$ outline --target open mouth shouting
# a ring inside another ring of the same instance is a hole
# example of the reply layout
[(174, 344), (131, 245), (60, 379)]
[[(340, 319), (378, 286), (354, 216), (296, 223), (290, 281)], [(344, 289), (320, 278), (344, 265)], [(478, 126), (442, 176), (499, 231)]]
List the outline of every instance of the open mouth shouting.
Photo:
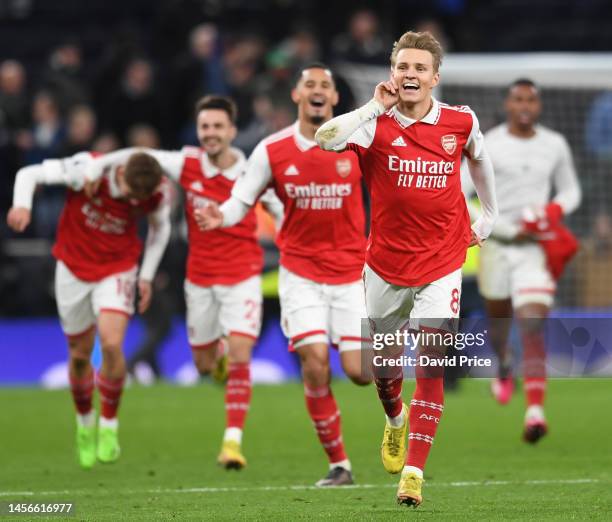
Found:
[(420, 85), (415, 82), (410, 81), (406, 81), (402, 83), (402, 90), (407, 93), (419, 91), (420, 89)]
[(322, 108), (325, 106), (326, 102), (325, 98), (321, 97), (314, 97), (309, 99), (309, 105), (314, 108), (318, 108), (316, 109)]

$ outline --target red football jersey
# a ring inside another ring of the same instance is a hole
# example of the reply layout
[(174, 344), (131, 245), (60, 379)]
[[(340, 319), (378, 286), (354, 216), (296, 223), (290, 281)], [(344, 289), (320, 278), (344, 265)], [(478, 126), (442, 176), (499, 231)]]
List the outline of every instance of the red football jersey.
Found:
[(419, 286), (430, 283), (462, 267), (471, 236), (470, 221), (460, 182), (460, 165), (463, 152), (470, 154), (474, 152), (474, 142), (482, 138), (475, 115), (468, 107), (452, 107), (435, 101), (431, 110), (421, 121), (410, 120), (393, 108), (358, 130), (349, 140), (347, 148), (357, 152), (371, 198), (371, 225), (366, 256), (366, 263), (387, 282), (406, 287)]
[(271, 136), (264, 141), (271, 171), (271, 184), (284, 206), (284, 221), (277, 240), (281, 255), (280, 264), (289, 270), (301, 276), (321, 283), (342, 284), (359, 280), (363, 268), (366, 239), (361, 182), (362, 176), (356, 156), (351, 152), (337, 153), (322, 151), (314, 141), (310, 141), (299, 134), (298, 127), (294, 125)]
[[(220, 204), (229, 198), (236, 179), (230, 179), (221, 172), (215, 171), (202, 150), (194, 147), (186, 147), (183, 149), (184, 161), (179, 181), (186, 194), (185, 208), (188, 230), (189, 251), (187, 265), (187, 279), (193, 283), (202, 286), (208, 286), (216, 284), (229, 285), (235, 284), (261, 272), (263, 268), (263, 253), (256, 237), (256, 228), (257, 224), (254, 209), (250, 209), (244, 219), (234, 226), (205, 232), (200, 230), (194, 216), (195, 209), (205, 207), (212, 201)], [(241, 157), (236, 168), (242, 171), (246, 161)]]
[(137, 224), (139, 217), (154, 211), (158, 208), (163, 198), (162, 190), (158, 190), (148, 199), (134, 204), (126, 200), (111, 196), (111, 174), (106, 174), (102, 179), (98, 192), (92, 199), (88, 198), (82, 190), (78, 191), (67, 189), (66, 202), (59, 221), (56, 240), (52, 252), (55, 258), (64, 262), (77, 278), (89, 282), (95, 282), (111, 275), (131, 269), (138, 263), (142, 248), (142, 243), (138, 237)]

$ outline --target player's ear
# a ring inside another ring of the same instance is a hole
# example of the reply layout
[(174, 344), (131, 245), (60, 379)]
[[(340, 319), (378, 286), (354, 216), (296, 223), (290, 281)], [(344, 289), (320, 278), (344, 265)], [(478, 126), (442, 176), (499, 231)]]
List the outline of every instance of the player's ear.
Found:
[(125, 176), (125, 166), (121, 165), (117, 166), (115, 171), (117, 177), (123, 180)]
[(294, 88), (293, 90), (292, 88), (291, 95), (292, 101), (296, 104), (298, 104), (300, 100), (299, 94), (296, 88)]
[(237, 127), (234, 125), (232, 125), (230, 129), (230, 141), (232, 141), (236, 138), (237, 134)]
[(439, 72), (435, 72), (433, 76), (432, 87), (436, 87), (439, 83), (440, 79), (440, 74)]

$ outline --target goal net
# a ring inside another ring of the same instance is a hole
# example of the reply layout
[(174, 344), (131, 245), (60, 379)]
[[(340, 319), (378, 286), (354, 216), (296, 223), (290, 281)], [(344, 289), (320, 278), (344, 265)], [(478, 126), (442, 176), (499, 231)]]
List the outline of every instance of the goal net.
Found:
[[(441, 86), (434, 95), (448, 104), (469, 105), (478, 115), (483, 132), (504, 121), (503, 100), (507, 86), (517, 78), (530, 78), (540, 86), (543, 104), (542, 124), (562, 133), (570, 144), (583, 192), (583, 200), (579, 209), (566, 222), (581, 240), (581, 250), (566, 271), (559, 285), (556, 304), (563, 307), (600, 308), (612, 307), (612, 53), (531, 53), (527, 54), (448, 55), (441, 68)], [(337, 70), (348, 82), (354, 92), (358, 104), (364, 103), (372, 97), (375, 85), (388, 78), (389, 66), (367, 66), (351, 64), (338, 64)]]

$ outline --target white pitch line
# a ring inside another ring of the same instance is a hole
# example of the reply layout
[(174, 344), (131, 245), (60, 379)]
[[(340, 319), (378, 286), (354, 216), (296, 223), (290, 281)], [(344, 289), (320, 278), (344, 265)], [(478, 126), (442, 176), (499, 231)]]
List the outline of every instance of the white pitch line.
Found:
[[(262, 492), (269, 491), (304, 491), (315, 490), (319, 491), (332, 490), (361, 489), (396, 488), (396, 484), (356, 484), (352, 485), (330, 488), (323, 488), (311, 485), (266, 486), (254, 487), (200, 487), (177, 489), (123, 490), (122, 493), (131, 494), (173, 494), (196, 493), (217, 493), (258, 491)], [(581, 479), (553, 479), (518, 481), (474, 481), (452, 482), (434, 482), (428, 483), (428, 487), (442, 487), (499, 486), (542, 485), (585, 484), (600, 483), (599, 479), (585, 478)], [(0, 491), (0, 497), (17, 496), (55, 496), (76, 494), (77, 495), (99, 493), (100, 489), (95, 490), (85, 490), (41, 491), (37, 492), (31, 491)]]

